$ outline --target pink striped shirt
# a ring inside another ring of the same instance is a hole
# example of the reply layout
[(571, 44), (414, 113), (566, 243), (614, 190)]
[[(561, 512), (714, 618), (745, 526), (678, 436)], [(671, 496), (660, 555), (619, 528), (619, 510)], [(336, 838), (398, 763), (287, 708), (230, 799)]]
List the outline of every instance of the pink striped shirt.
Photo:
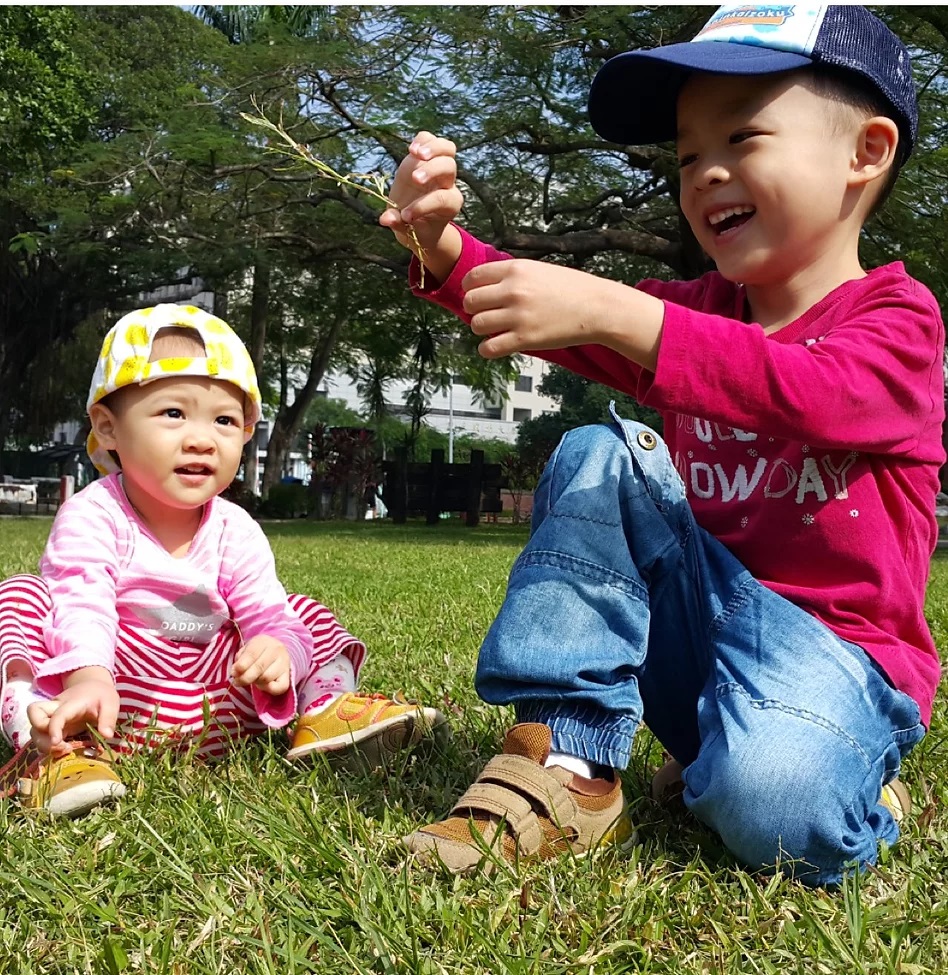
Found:
[(118, 628), (136, 637), (145, 670), (149, 653), (158, 660), (168, 642), (206, 647), (227, 624), (235, 624), (243, 643), (261, 634), (282, 642), (291, 658), (291, 689), (277, 698), (251, 688), (258, 715), (270, 727), (284, 726), (297, 713), (296, 685), (308, 676), (313, 654), (313, 636), (289, 606), (286, 592), (277, 577), (273, 555), (263, 531), (242, 508), (217, 497), (206, 504), (202, 521), (186, 556), (176, 559), (156, 540), (126, 499), (119, 474), (113, 474), (86, 487), (62, 507), (55, 520), (39, 566), (52, 598), (52, 613), (43, 635), (49, 657), (36, 672), (37, 687), (51, 697), (61, 692), (63, 675), (88, 666), (104, 667), (115, 675)]

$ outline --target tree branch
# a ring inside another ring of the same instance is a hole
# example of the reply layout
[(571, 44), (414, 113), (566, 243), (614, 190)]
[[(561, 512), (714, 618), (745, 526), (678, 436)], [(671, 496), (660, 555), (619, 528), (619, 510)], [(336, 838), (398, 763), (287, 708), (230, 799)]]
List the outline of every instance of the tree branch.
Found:
[(653, 258), (661, 261), (676, 269), (682, 256), (680, 246), (656, 235), (633, 231), (603, 229), (571, 233), (555, 237), (534, 233), (511, 233), (498, 240), (497, 246), (511, 252), (526, 252), (539, 255), (563, 254), (578, 257), (589, 257), (606, 250), (615, 250)]

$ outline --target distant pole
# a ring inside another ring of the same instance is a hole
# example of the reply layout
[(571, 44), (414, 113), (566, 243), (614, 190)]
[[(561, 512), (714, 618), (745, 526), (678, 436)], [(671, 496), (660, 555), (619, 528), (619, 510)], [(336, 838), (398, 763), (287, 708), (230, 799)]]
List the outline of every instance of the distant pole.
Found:
[(448, 416), (449, 420), (448, 443), (448, 464), (453, 464), (454, 431), (453, 422), (453, 374), (449, 382), (449, 405)]
[(73, 475), (64, 475), (60, 477), (60, 485), (59, 500), (61, 506), (74, 495), (75, 479)]

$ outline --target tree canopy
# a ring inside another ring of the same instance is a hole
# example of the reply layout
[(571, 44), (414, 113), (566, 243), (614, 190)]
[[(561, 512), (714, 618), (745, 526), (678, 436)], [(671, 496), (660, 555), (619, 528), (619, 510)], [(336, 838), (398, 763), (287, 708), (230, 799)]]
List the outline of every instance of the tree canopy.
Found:
[[(0, 440), (43, 437), (58, 420), (76, 417), (87, 379), (75, 360), (112, 321), (155, 287), (201, 277), (255, 353), (281, 437), (291, 438), (309, 409), (306, 396), (328, 367), (416, 376), (421, 400), (448, 362), (487, 396), (516, 364), (479, 361), (468, 331), (436, 309), (424, 317), (406, 285), (407, 254), (377, 224), (378, 208), (364, 196), (293, 163), (240, 115), (263, 113), (339, 172), (393, 172), (416, 130), (433, 130), (457, 142), (466, 227), (517, 256), (554, 260), (631, 283), (648, 276), (695, 276), (708, 267), (677, 207), (677, 167), (670, 146), (615, 146), (594, 136), (584, 112), (590, 82), (604, 60), (622, 50), (689, 38), (708, 17), (702, 6), (476, 6), (160, 7), (7, 7), (0, 14), (0, 173), (0, 274)], [(941, 7), (874, 7), (913, 49), (922, 120), (918, 148), (887, 205), (864, 231), (864, 259), (869, 266), (898, 258), (940, 297), (948, 294), (948, 260), (945, 256), (945, 56), (948, 22)]]

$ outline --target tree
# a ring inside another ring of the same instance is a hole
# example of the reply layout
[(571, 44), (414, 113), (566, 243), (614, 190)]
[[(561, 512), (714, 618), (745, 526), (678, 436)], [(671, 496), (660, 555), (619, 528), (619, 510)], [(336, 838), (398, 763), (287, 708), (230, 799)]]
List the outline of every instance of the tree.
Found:
[(560, 412), (541, 415), (523, 422), (520, 426), (517, 440), (518, 454), (530, 462), (545, 461), (568, 430), (584, 425), (610, 422), (610, 403), (614, 402), (620, 417), (644, 423), (661, 434), (663, 426), (661, 415), (639, 404), (631, 397), (586, 379), (554, 364), (539, 386), (537, 391), (558, 401), (560, 405)]
[(0, 149), (5, 171), (0, 191), (0, 271), (4, 276), (0, 290), (0, 443), (11, 430), (14, 435), (36, 435), (61, 416), (48, 375), (63, 344), (90, 315), (111, 309), (126, 310), (139, 292), (177, 280), (182, 256), (156, 247), (150, 219), (153, 209), (149, 195), (134, 192), (137, 179), (147, 168), (148, 139), (162, 141), (155, 132), (180, 129), (182, 102), (193, 96), (214, 62), (213, 50), (201, 44), (199, 24), (179, 8), (58, 8), (4, 7), (0, 63), (5, 83), (0, 104), (10, 139)]
[(61, 320), (74, 325), (80, 315), (56, 288), (61, 284), (63, 267), (50, 250), (48, 229), (45, 223), (46, 195), (42, 175), (64, 161), (81, 141), (94, 116), (92, 80), (69, 43), (75, 21), (72, 12), (64, 8), (4, 7), (0, 12), (0, 448), (11, 420), (9, 411), (20, 385), (19, 380), (38, 348), (48, 348)]
[(512, 519), (514, 524), (519, 524), (522, 517), (522, 502), (525, 493), (534, 491), (542, 473), (544, 462), (538, 455), (526, 453), (509, 453), (501, 460), (501, 471), (507, 481), (507, 486), (513, 502), (513, 510)]
[(319, 7), (294, 5), (233, 5), (229, 6), (195, 5), (192, 9), (203, 21), (221, 33), (233, 44), (265, 40), (274, 32), (281, 32), (296, 37), (305, 37), (324, 19), (328, 10)]
[(287, 402), (285, 383), (286, 370), (283, 370), (284, 382), (281, 386), (280, 407), (276, 415), (268, 444), (262, 492), (265, 497), (270, 488), (280, 480), (288, 452), (301, 427), (304, 418), (316, 397), (319, 384), (322, 380), (340, 335), (353, 311), (347, 300), (347, 293), (337, 274), (328, 273), (316, 282), (316, 297), (318, 304), (319, 325), (315, 335), (307, 334), (308, 356), (303, 384), (296, 391), (292, 402)]
[[(227, 36), (176, 7), (8, 8), (2, 51), (35, 53), (37, 61), (11, 59), (31, 82), (7, 85), (7, 99), (22, 110), (33, 90), (49, 94), (36, 103), (54, 129), (37, 128), (45, 157), (40, 167), (12, 162), (5, 199), (7, 264), (16, 279), (0, 338), (0, 423), (38, 430), (70, 407), (48, 377), (76, 325), (98, 310), (104, 323), (150, 288), (199, 275), (220, 295), (231, 294), (231, 315), (258, 357), (272, 417), (291, 407), (316, 361), (336, 368), (371, 362), (403, 375), (411, 320), (418, 308), (406, 287), (407, 254), (377, 224), (378, 210), (362, 196), (266, 150), (262, 130), (243, 124), (239, 113), (261, 110), (339, 172), (393, 171), (413, 133), (422, 128), (443, 132), (459, 144), (466, 227), (513, 254), (561, 262), (630, 283), (645, 277), (693, 276), (708, 267), (676, 206), (677, 170), (670, 147), (616, 147), (597, 138), (588, 127), (584, 105), (592, 76), (606, 58), (624, 49), (689, 38), (708, 17), (707, 6), (455, 7), (215, 7)], [(943, 255), (947, 153), (943, 150), (945, 17), (938, 7), (883, 7), (878, 10), (912, 46), (922, 96), (919, 147), (891, 201), (865, 232), (865, 255), (870, 264), (899, 258), (940, 296), (948, 293), (948, 264)], [(492, 397), (512, 364), (478, 359), (470, 332), (437, 311), (440, 345), (428, 378), (448, 367)], [(325, 272), (366, 286), (331, 349), (323, 345), (325, 317), (303, 293)], [(257, 312), (243, 291), (257, 282)], [(12, 132), (28, 133), (11, 109)], [(35, 348), (50, 349), (40, 364)]]

